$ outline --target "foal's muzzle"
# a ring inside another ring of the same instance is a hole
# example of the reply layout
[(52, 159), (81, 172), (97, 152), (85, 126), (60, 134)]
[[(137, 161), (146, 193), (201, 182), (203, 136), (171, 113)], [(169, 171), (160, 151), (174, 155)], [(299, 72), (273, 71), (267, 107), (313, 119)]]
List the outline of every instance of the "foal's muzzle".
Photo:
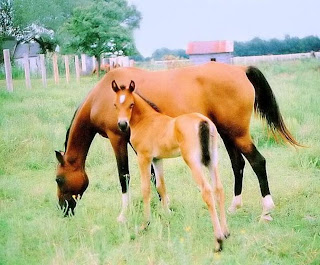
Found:
[(127, 131), (127, 130), (129, 126), (127, 121), (119, 121), (118, 124), (119, 129), (123, 132)]

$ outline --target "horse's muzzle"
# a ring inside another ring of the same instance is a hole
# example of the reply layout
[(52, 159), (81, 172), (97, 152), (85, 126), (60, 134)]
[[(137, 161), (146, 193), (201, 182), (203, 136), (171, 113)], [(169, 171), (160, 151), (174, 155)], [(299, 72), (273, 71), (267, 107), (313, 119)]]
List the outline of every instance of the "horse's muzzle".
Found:
[(119, 121), (118, 124), (119, 129), (123, 132), (127, 131), (127, 130), (129, 126), (127, 121)]
[(59, 204), (60, 208), (63, 212), (64, 213), (64, 217), (73, 216), (74, 214), (74, 210), (76, 206), (77, 203), (76, 202), (72, 197), (70, 200), (59, 200)]

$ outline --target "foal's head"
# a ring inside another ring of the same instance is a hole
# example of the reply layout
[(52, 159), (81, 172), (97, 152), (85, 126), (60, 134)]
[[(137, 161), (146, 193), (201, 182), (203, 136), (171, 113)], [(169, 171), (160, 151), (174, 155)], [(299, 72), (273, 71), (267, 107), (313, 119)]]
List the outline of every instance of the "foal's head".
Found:
[(59, 202), (60, 207), (67, 217), (69, 214), (73, 215), (77, 202), (77, 200), (81, 198), (89, 183), (86, 173), (83, 168), (76, 165), (75, 161), (69, 160), (65, 158), (64, 152), (56, 151), (56, 157), (59, 163), (57, 167), (56, 175), (57, 189), (57, 194)]
[(113, 82), (112, 80), (112, 88), (113, 90), (116, 94), (116, 98), (114, 104), (117, 113), (118, 119), (118, 126), (120, 130), (124, 132), (128, 130), (129, 126), (129, 122), (131, 118), (132, 110), (134, 106), (134, 98), (132, 94), (135, 88), (135, 84), (134, 81), (131, 81), (128, 89), (124, 86), (120, 86), (120, 89), (114, 80)]

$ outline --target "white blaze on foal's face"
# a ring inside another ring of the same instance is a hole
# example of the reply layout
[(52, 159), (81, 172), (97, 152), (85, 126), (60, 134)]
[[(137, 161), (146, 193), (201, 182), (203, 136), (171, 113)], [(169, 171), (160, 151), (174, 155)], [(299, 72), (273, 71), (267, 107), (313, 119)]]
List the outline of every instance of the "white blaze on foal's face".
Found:
[(119, 99), (119, 103), (122, 104), (125, 102), (126, 96), (125, 95), (121, 95)]

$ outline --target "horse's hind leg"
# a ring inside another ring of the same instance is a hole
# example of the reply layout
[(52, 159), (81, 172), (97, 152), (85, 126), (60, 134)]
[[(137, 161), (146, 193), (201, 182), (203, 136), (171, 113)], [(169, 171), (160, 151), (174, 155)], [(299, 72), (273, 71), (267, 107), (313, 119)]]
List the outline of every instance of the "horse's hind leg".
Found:
[(209, 164), (208, 167), (210, 175), (212, 179), (213, 186), (215, 197), (217, 198), (219, 206), (220, 212), (221, 229), (226, 239), (229, 235), (230, 235), (227, 224), (225, 208), (225, 196), (223, 186), (221, 182), (220, 176), (218, 168), (218, 155), (217, 144), (216, 139), (213, 139), (214, 143), (213, 141), (212, 156), (211, 154), (212, 159)]
[(157, 191), (161, 199), (161, 202), (165, 212), (170, 213), (169, 206), (169, 200), (166, 192), (166, 188), (164, 179), (163, 170), (163, 164), (162, 160), (155, 159), (154, 158), (152, 163), (154, 168), (154, 172), (156, 180), (156, 185)]
[(242, 191), (243, 175), (245, 163), (244, 158), (243, 158), (241, 153), (231, 140), (230, 140), (228, 136), (221, 134), (221, 136), (223, 140), (229, 156), (231, 161), (235, 181), (234, 186), (234, 196), (231, 204), (228, 210), (232, 213), (235, 213), (238, 208), (242, 207)]
[(245, 137), (235, 139), (237, 144), (243, 154), (247, 159), (258, 178), (259, 183), (262, 197), (262, 204), (263, 208), (261, 218), (263, 220), (271, 221), (272, 219), (270, 213), (274, 207), (274, 204), (270, 193), (266, 169), (266, 161), (264, 157), (260, 153), (252, 142), (250, 135)]
[(120, 183), (122, 192), (122, 206), (121, 211), (117, 219), (120, 222), (125, 222), (126, 220), (126, 216), (127, 210), (129, 203), (129, 186), (130, 178), (128, 162), (128, 158), (127, 141), (128, 141), (125, 137), (108, 132), (108, 136), (109, 138), (115, 154), (117, 163), (119, 178)]

